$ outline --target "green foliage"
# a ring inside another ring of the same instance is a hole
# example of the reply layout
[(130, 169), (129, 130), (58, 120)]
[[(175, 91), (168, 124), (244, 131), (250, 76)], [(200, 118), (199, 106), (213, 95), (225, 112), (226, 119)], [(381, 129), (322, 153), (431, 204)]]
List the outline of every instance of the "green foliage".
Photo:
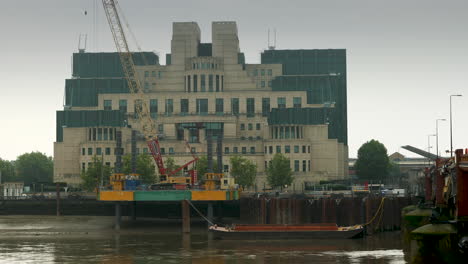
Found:
[(235, 156), (231, 157), (230, 161), (231, 163), (231, 174), (235, 179), (236, 183), (243, 187), (249, 187), (254, 185), (257, 169), (257, 165), (251, 161), (238, 155)]
[(358, 153), (358, 158), (355, 164), (356, 173), (361, 180), (364, 180), (378, 182), (382, 182), (387, 177), (390, 165), (389, 160), (387, 153), (387, 150), (383, 144), (376, 140), (372, 140), (365, 143), (359, 148)]
[[(138, 154), (136, 162), (136, 173), (140, 175), (140, 178), (143, 184), (150, 184), (155, 183), (156, 179), (155, 168), (154, 162), (151, 156), (146, 154)], [(132, 174), (131, 165), (131, 156), (132, 155), (128, 154), (123, 156), (123, 163), (122, 172), (125, 174)]]
[(165, 162), (165, 167), (167, 171), (167, 172), (171, 172), (175, 170), (179, 167), (175, 162), (174, 158), (170, 157), (168, 157), (167, 159), (166, 157), (164, 164)]
[(16, 179), (16, 177), (14, 163), (15, 162), (4, 160), (0, 158), (0, 162), (1, 182), (8, 182), (15, 181)]
[(271, 165), (268, 166), (267, 171), (267, 180), (270, 186), (274, 188), (279, 187), (283, 187), (286, 185), (291, 185), (293, 179), (292, 175), (292, 171), (290, 167), (290, 160), (283, 155), (279, 153), (274, 155), (272, 160)]
[[(196, 167), (197, 173), (199, 176), (199, 178), (204, 178), (205, 173), (207, 173), (208, 163), (207, 156), (201, 156), (197, 162)], [(213, 172), (216, 172), (217, 170), (217, 162), (214, 158), (213, 160)]]
[(47, 157), (45, 154), (38, 152), (32, 152), (20, 155), (15, 162), (15, 164), (17, 179), (24, 182), (26, 186), (34, 183), (53, 183), (53, 161), (51, 157)]
[(101, 181), (103, 182), (103, 185), (107, 185), (111, 174), (111, 168), (108, 166), (102, 164), (102, 160), (94, 155), (93, 161), (87, 169), (87, 170), (82, 172), (81, 176), (82, 180), (82, 188), (88, 191), (92, 191), (99, 186)]

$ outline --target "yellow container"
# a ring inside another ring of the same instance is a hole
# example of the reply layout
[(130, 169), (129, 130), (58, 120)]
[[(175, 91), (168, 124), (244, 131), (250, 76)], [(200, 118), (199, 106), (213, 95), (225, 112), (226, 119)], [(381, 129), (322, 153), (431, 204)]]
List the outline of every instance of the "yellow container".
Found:
[(101, 191), (100, 194), (100, 200), (103, 201), (134, 201), (134, 192), (132, 191)]
[(192, 191), (192, 200), (195, 201), (217, 201), (226, 200), (226, 192), (224, 191)]

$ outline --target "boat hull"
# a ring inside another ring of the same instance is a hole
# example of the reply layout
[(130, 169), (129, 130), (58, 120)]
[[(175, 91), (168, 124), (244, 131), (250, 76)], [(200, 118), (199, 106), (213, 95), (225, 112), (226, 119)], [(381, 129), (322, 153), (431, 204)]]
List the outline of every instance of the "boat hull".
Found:
[(358, 229), (342, 231), (333, 230), (305, 231), (225, 231), (213, 229), (210, 229), (216, 239), (231, 240), (240, 239), (251, 240), (270, 239), (268, 240), (287, 239), (343, 239), (356, 238), (362, 236), (363, 232), (363, 228)]

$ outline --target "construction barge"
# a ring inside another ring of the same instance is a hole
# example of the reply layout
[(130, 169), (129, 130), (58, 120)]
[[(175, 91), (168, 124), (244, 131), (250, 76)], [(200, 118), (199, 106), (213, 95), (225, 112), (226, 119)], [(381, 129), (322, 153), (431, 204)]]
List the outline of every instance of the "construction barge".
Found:
[(345, 227), (339, 227), (334, 223), (318, 223), (316, 224), (293, 225), (275, 224), (236, 224), (231, 226), (223, 227), (215, 225), (211, 225), (208, 230), (214, 234), (215, 239), (231, 240), (240, 239), (252, 240), (263, 239), (321, 239), (325, 238), (330, 239), (345, 239), (361, 237), (365, 228), (361, 225)]

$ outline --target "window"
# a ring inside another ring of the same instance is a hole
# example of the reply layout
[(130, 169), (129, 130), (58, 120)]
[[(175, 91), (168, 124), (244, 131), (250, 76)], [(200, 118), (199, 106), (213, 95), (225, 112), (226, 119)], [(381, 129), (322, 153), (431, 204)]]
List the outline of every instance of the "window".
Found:
[(173, 112), (173, 99), (166, 99), (165, 110), (166, 115), (171, 115)]
[(296, 145), (294, 147), (294, 153), (299, 153), (299, 147), (300, 146)]
[(105, 128), (103, 130), (104, 134), (104, 138), (102, 139), (107, 140), (108, 140), (108, 130), (111, 130), (107, 128)]
[(102, 155), (102, 150), (99, 146), (97, 149), (96, 147), (96, 155)]
[(158, 124), (158, 133), (163, 134), (164, 132), (164, 125), (162, 124)]
[(255, 112), (255, 99), (253, 98), (248, 98), (246, 99), (247, 107), (247, 117), (253, 117)]
[(111, 148), (107, 147), (106, 149), (105, 147), (105, 155), (110, 155), (111, 153)]
[(149, 88), (149, 83), (148, 82), (144, 82), (144, 89), (146, 92)]
[(150, 114), (152, 118), (156, 118), (157, 117), (158, 107), (158, 100), (156, 99), (150, 99)]
[(306, 153), (306, 146), (302, 146), (302, 153)]
[(196, 99), (196, 110), (197, 114), (204, 115), (208, 114), (208, 99)]
[(290, 153), (290, 147), (291, 146), (287, 145), (285, 147), (285, 153)]
[(109, 128), (109, 140), (114, 140), (114, 135), (113, 137), (114, 134), (114, 130), (116, 129)]
[(308, 146), (308, 153), (311, 153), (311, 146)]
[(85, 171), (86, 167), (86, 165), (83, 161), (82, 166), (82, 171)]
[(105, 166), (110, 167), (110, 162), (106, 162), (105, 165)]
[(239, 98), (231, 98), (231, 110), (232, 114), (237, 115), (239, 114)]
[(253, 72), (253, 76), (257, 76), (258, 74), (258, 69), (255, 69)]
[(245, 130), (245, 125), (246, 124), (242, 123), (240, 125), (240, 130)]
[(119, 100), (119, 110), (126, 113), (127, 111), (127, 100)]
[(303, 160), (302, 163), (302, 171), (304, 171), (305, 172), (307, 168), (306, 165), (306, 160)]
[(189, 100), (187, 99), (181, 99), (180, 101), (180, 105), (181, 109), (180, 110), (181, 114), (188, 114), (189, 110)]
[(161, 154), (165, 154), (165, 148), (160, 148)]
[(293, 107), (296, 108), (301, 108), (301, 99), (303, 98), (299, 97), (294, 97), (293, 100)]
[(261, 127), (260, 123), (256, 123), (256, 130), (260, 130), (261, 128)]
[(104, 100), (104, 110), (112, 110), (112, 100)]
[(217, 98), (216, 101), (215, 110), (217, 114), (222, 114), (224, 111), (224, 99), (220, 98)]
[(270, 79), (268, 82), (268, 87), (272, 87), (272, 81)]
[(220, 91), (219, 80), (219, 75), (216, 75), (216, 92), (219, 92)]
[(152, 71), (151, 74), (152, 77), (156, 77), (156, 72), (154, 71)]
[(248, 130), (253, 130), (253, 125), (254, 124), (250, 123), (248, 125)]
[(276, 153), (281, 153), (281, 146), (276, 146)]
[(268, 69), (268, 76), (271, 76), (272, 74), (272, 69)]
[(265, 81), (261, 81), (261, 87), (264, 88), (265, 86)]
[(213, 92), (213, 76), (214, 75), (210, 74), (208, 80), (208, 82), (209, 92)]
[(272, 154), (273, 152), (273, 146), (269, 146), (269, 154)]
[(144, 74), (145, 79), (147, 77), (149, 77), (149, 71), (145, 71)]
[(169, 154), (174, 154), (174, 149), (175, 148), (171, 147), (169, 149)]
[(230, 149), (228, 148), (230, 147), (225, 147), (224, 150), (225, 154), (229, 154)]
[(92, 148), (88, 148), (88, 155), (93, 155), (93, 149)]
[(262, 116), (268, 116), (268, 115), (270, 111), (270, 98), (262, 98)]
[(242, 147), (242, 154), (246, 154), (247, 152), (246, 147)]
[(238, 153), (238, 147), (233, 147), (233, 153)]
[(102, 140), (102, 128), (98, 128), (98, 135), (97, 140)]
[(162, 72), (160, 71), (158, 71), (158, 78), (162, 78)]
[(294, 171), (297, 172), (299, 171), (299, 160), (294, 160)]
[(191, 90), (191, 77), (189, 74), (187, 77), (187, 90), (190, 94)]
[(284, 97), (278, 97), (277, 100), (278, 108), (286, 108), (286, 98)]
[(256, 152), (255, 147), (251, 146), (253, 147), (250, 147), (250, 152), (251, 154), (255, 154)]
[(197, 75), (193, 75), (193, 90), (194, 92), (198, 92), (198, 77)]
[(223, 168), (224, 172), (229, 172), (229, 165), (223, 165)]
[(311, 169), (311, 162), (312, 161), (308, 160), (308, 171), (312, 170)]
[(201, 92), (206, 92), (206, 79), (204, 74), (202, 74), (201, 77), (201, 85), (200, 89), (201, 87)]
[(261, 69), (261, 76), (264, 76), (265, 74), (265, 69)]
[(285, 138), (288, 139), (290, 138), (290, 127), (288, 126), (286, 127), (285, 128)]

